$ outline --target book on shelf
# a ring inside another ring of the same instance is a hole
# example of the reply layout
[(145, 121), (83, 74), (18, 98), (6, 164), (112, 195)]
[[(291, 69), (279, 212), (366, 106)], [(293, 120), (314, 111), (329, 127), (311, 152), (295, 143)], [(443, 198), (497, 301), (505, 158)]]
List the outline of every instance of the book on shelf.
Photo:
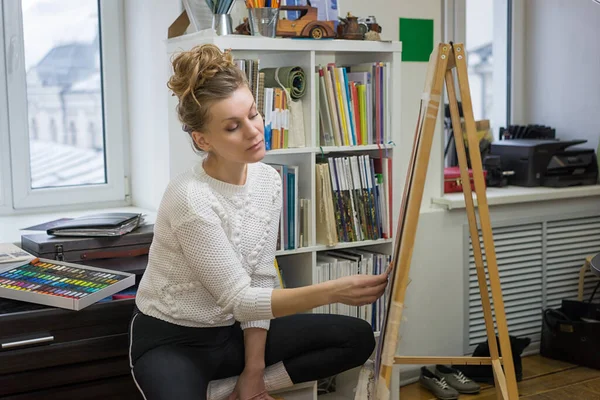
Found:
[[(327, 251), (317, 254), (317, 258), (316, 275), (317, 279), (315, 283), (320, 283), (350, 275), (363, 274), (371, 275), (384, 273), (392, 259), (389, 255), (360, 248), (358, 249), (348, 249), (332, 251)], [(371, 304), (360, 306), (353, 306), (337, 303), (317, 307), (313, 312), (318, 313), (337, 314), (360, 318), (370, 323), (375, 332), (381, 331), (385, 312), (386, 299), (389, 294), (387, 292), (375, 302)]]
[(289, 285), (285, 273), (285, 269), (280, 267), (280, 266), (278, 261), (276, 257), (274, 260), (274, 264), (277, 275), (277, 283), (276, 287), (284, 289), (285, 288), (295, 287)]
[(387, 239), (391, 237), (392, 228), (391, 223), (391, 174), (390, 161), (387, 157), (377, 158), (366, 155), (343, 155), (328, 157), (316, 163), (316, 204), (317, 214), (316, 239), (318, 244), (331, 246), (341, 242), (358, 242), (368, 240)]
[(282, 180), (282, 206), (277, 246), (277, 250), (291, 250), (308, 247), (310, 240), (310, 199), (300, 198), (298, 193), (299, 171), (299, 167), (294, 165), (277, 164), (269, 163), (279, 174)]
[(265, 143), (267, 150), (289, 148), (289, 128), (290, 112), (287, 98), (282, 88), (273, 87), (275, 88), (265, 88), (265, 107), (264, 111), (265, 131)]
[(391, 75), (390, 64), (386, 62), (375, 62), (346, 66), (338, 66), (334, 63), (317, 66), (315, 74), (316, 106), (317, 126), (319, 130), (319, 146), (355, 146), (360, 145), (383, 144), (390, 142), (391, 135), (390, 128), (390, 100)]
[[(234, 59), (233, 62), (241, 71), (245, 73), (249, 86), (254, 97), (258, 107), (259, 96), (260, 78), (259, 68), (260, 66), (260, 61), (257, 59)], [(263, 84), (264, 82), (264, 74), (263, 76)]]

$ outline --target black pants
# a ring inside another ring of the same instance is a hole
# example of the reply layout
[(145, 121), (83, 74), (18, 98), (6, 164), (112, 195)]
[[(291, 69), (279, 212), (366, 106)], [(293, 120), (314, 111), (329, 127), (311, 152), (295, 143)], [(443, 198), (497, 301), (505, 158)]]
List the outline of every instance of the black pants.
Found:
[[(243, 332), (238, 323), (228, 327), (206, 328), (193, 328), (176, 325), (137, 312), (133, 317), (130, 326), (130, 360), (135, 381), (147, 400), (183, 399), (205, 400), (208, 383), (212, 380), (239, 375), (244, 369), (244, 349)], [(265, 362), (267, 366), (282, 361), (292, 381), (298, 383), (329, 377), (363, 364), (374, 351), (375, 341), (371, 326), (366, 322), (357, 318), (323, 314), (299, 314), (272, 320), (266, 341)]]

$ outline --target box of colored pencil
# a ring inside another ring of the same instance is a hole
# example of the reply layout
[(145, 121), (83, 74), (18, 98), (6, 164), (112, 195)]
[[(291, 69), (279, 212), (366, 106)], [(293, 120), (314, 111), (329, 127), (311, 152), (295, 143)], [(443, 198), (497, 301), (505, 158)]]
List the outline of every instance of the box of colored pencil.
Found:
[(40, 304), (72, 310), (80, 310), (103, 299), (134, 285), (135, 285), (135, 275), (130, 273), (118, 272), (110, 270), (40, 258), (36, 258), (27, 263), (13, 264), (9, 266), (0, 266), (0, 297)]

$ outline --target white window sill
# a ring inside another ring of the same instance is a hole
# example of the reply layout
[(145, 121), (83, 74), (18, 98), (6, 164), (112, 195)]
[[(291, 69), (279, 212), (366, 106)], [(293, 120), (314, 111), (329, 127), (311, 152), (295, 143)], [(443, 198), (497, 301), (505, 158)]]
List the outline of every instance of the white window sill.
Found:
[(22, 231), (23, 228), (29, 227), (43, 223), (48, 222), (62, 218), (72, 218), (90, 214), (106, 212), (137, 212), (145, 214), (145, 223), (154, 223), (156, 216), (155, 212), (132, 206), (120, 207), (69, 211), (21, 215), (0, 216), (0, 243), (13, 243), (20, 245), (22, 234), (40, 234), (44, 231)]
[[(489, 206), (500, 205), (566, 199), (580, 198), (596, 196), (600, 196), (600, 185), (590, 185), (588, 186), (583, 186), (563, 188), (537, 187), (529, 187), (509, 186), (500, 188), (492, 187), (486, 189), (488, 204)], [(461, 209), (465, 208), (464, 196), (462, 192), (446, 194), (438, 198), (432, 198), (432, 204), (448, 209)], [(474, 196), (475, 204), (477, 204), (475, 194)]]

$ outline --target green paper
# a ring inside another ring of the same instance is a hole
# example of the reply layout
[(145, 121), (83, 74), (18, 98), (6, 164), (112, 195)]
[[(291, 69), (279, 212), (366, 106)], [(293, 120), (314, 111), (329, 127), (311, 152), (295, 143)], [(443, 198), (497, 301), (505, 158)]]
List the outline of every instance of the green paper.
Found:
[(430, 19), (399, 18), (399, 39), (402, 43), (402, 61), (413, 62), (428, 62), (430, 55), (433, 50), (434, 44), (433, 40), (434, 36), (434, 21)]

